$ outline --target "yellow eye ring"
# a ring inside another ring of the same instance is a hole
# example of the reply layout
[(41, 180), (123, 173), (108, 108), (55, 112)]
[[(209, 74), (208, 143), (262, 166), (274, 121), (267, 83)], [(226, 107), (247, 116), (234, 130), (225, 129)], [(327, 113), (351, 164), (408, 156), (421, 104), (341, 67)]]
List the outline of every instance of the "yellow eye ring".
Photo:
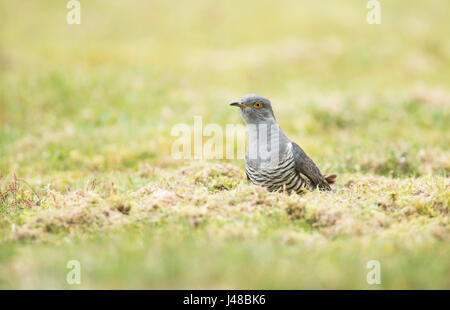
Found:
[(258, 109), (262, 108), (262, 103), (258, 101), (254, 103), (253, 106), (254, 108)]

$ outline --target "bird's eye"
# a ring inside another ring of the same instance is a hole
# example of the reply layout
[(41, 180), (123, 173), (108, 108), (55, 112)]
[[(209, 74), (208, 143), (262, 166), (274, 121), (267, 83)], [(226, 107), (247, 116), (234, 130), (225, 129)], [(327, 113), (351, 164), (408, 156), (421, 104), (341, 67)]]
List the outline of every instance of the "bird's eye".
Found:
[(258, 109), (262, 108), (262, 103), (258, 101), (253, 104), (254, 108)]

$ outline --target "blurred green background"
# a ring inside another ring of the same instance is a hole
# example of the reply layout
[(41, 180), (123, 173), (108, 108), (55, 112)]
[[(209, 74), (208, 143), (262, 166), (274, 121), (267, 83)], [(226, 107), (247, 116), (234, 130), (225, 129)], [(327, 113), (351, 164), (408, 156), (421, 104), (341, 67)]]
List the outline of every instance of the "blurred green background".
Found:
[(448, 148), (448, 111), (450, 76), (450, 43), (446, 35), (450, 25), (447, 17), (448, 5), (446, 1), (391, 1), (382, 3), (382, 21), (380, 25), (367, 25), (365, 3), (360, 1), (281, 1), (236, 2), (196, 1), (191, 3), (164, 1), (83, 1), (81, 25), (67, 25), (65, 3), (56, 4), (51, 1), (30, 1), (23, 3), (1, 1), (1, 98), (1, 170), (13, 168), (29, 173), (53, 170), (118, 169), (135, 165), (142, 159), (160, 160), (170, 155), (170, 130), (175, 123), (192, 123), (194, 115), (201, 115), (205, 124), (211, 122), (222, 124), (240, 122), (239, 116), (226, 105), (247, 93), (258, 93), (271, 99), (283, 127), (315, 156), (326, 158), (338, 152), (340, 164), (346, 164), (346, 156), (362, 153), (395, 151), (412, 153), (408, 159), (414, 162), (418, 149)]
[[(339, 186), (362, 175), (377, 178), (385, 177), (392, 181), (427, 177), (441, 184), (435, 192), (440, 198), (439, 225), (445, 227), (443, 241), (433, 240), (410, 252), (399, 251), (392, 270), (417, 270), (433, 261), (436, 267), (404, 279), (394, 273), (385, 288), (449, 288), (448, 204), (449, 142), (450, 71), (449, 2), (445, 0), (419, 1), (381, 1), (381, 25), (368, 25), (366, 1), (301, 1), (297, 0), (269, 1), (131, 1), (81, 0), (81, 25), (68, 25), (66, 1), (0, 1), (0, 170), (3, 189), (15, 174), (30, 183), (42, 196), (49, 197), (49, 188), (65, 195), (96, 179), (101, 197), (106, 197), (105, 188), (114, 182), (119, 196), (138, 190), (149, 183), (164, 184), (186, 163), (171, 158), (172, 127), (180, 122), (192, 125), (195, 114), (203, 117), (203, 123), (240, 124), (239, 114), (227, 105), (248, 93), (257, 93), (271, 99), (277, 117), (284, 130), (310, 154), (324, 171), (340, 173)], [(147, 223), (134, 222), (128, 233), (115, 229), (111, 241), (101, 233), (65, 230), (52, 240), (11, 240), (9, 233), (40, 214), (39, 208), (14, 211), (5, 199), (1, 206), (4, 212), (0, 224), (4, 236), (0, 245), (0, 287), (66, 287), (56, 279), (66, 270), (52, 271), (55, 264), (63, 265), (70, 253), (84, 253), (92, 272), (88, 287), (295, 288), (360, 288), (366, 285), (352, 279), (344, 280), (351, 267), (364, 258), (358, 258), (360, 239), (331, 241), (325, 249), (285, 248), (271, 232), (285, 226), (299, 230), (299, 225), (263, 216), (248, 220), (258, 229), (269, 229), (265, 236), (213, 248), (201, 242), (204, 232), (193, 231), (184, 222), (152, 227), (147, 237)], [(317, 277), (304, 271), (300, 282), (291, 277), (291, 269), (266, 271), (281, 260), (298, 271), (297, 259), (314, 271)], [(191, 273), (187, 272), (189, 264), (206, 258), (203, 253), (209, 253), (210, 265)], [(373, 241), (365, 254), (369, 257), (387, 245)], [(152, 250), (158, 258), (144, 266), (138, 264), (148, 256)], [(228, 268), (234, 270), (234, 276), (223, 277), (219, 271)], [(376, 207), (376, 201), (360, 203), (357, 208)], [(268, 258), (255, 266), (253, 259), (260, 255)], [(155, 172), (147, 173), (146, 167), (161, 169), (163, 176)], [(28, 266), (29, 272), (16, 272), (18, 266)], [(193, 182), (186, 185), (194, 196), (196, 189)], [(333, 274), (333, 265), (343, 269), (344, 273)], [(119, 253), (127, 256), (105, 264)], [(256, 276), (253, 282), (250, 275), (239, 277), (246, 270)], [(352, 259), (342, 255), (345, 250), (355, 254)], [(243, 161), (232, 161), (233, 165), (242, 169)], [(432, 216), (417, 219), (424, 225)], [(102, 258), (94, 262), (98, 247)], [(317, 257), (329, 257), (320, 264)], [(304, 256), (304, 251), (316, 254)], [(248, 269), (251, 264), (260, 269)]]

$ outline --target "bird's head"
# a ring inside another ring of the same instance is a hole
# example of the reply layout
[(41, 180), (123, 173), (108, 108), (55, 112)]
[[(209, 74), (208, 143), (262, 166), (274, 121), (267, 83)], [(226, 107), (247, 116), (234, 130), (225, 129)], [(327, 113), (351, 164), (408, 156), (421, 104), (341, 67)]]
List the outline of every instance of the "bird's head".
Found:
[(259, 95), (254, 94), (245, 95), (239, 102), (234, 102), (229, 105), (239, 107), (241, 116), (246, 123), (247, 124), (252, 124), (271, 123), (276, 122), (270, 101), (266, 98)]

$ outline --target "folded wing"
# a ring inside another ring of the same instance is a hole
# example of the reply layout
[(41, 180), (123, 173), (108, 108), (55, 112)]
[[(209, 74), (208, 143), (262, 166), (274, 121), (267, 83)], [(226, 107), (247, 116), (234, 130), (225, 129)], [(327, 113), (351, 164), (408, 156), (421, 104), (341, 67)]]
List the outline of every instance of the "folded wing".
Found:
[(303, 151), (303, 149), (294, 142), (292, 142), (292, 148), (295, 161), (295, 168), (297, 172), (302, 174), (306, 176), (310, 180), (313, 185), (321, 190), (332, 190), (330, 184), (334, 183), (337, 175), (332, 175), (325, 177), (322, 174), (319, 169), (309, 156)]

